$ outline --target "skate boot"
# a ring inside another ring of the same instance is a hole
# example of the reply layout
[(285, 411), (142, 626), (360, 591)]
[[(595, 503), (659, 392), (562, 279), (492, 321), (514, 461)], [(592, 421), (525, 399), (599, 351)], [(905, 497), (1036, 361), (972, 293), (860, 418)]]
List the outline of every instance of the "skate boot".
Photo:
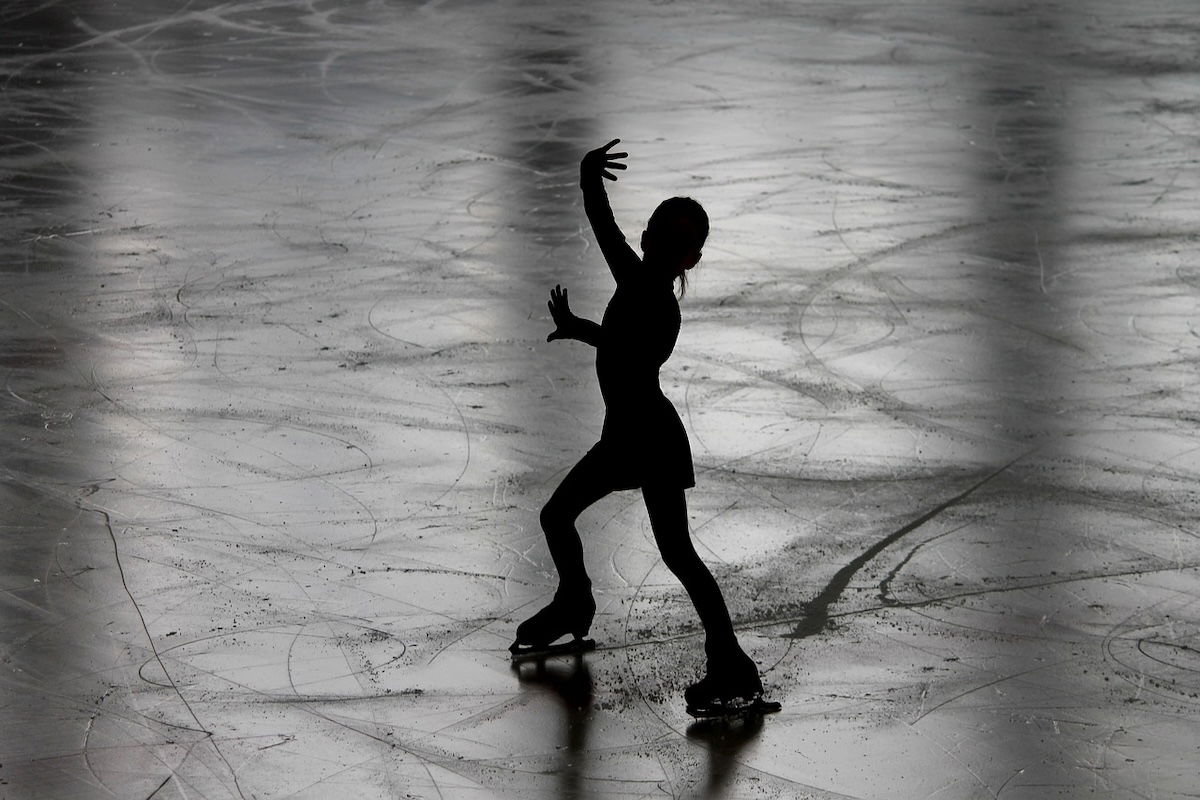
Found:
[(706, 675), (698, 682), (685, 689), (686, 712), (696, 718), (726, 717), (737, 715), (772, 713), (781, 710), (780, 703), (763, 700), (763, 687), (755, 663), (744, 653), (739, 653), (727, 659), (710, 659)]
[[(586, 638), (595, 614), (596, 604), (589, 591), (577, 593), (565, 593), (560, 590), (549, 604), (518, 626), (515, 640), (509, 648), (514, 660), (543, 657), (566, 653), (581, 653), (595, 649), (595, 641)], [(568, 635), (572, 637), (571, 641), (555, 644), (556, 640)]]

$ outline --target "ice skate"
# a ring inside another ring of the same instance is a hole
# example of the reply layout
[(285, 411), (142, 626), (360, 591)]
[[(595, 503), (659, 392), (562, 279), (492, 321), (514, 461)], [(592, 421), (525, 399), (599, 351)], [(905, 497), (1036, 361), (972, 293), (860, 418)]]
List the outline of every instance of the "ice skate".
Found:
[[(557, 593), (551, 603), (518, 626), (515, 640), (509, 649), (514, 661), (542, 658), (566, 654), (579, 654), (595, 649), (595, 641), (586, 637), (595, 613), (595, 603), (589, 592), (571, 598)], [(571, 635), (571, 640), (564, 642), (557, 641)]]
[(764, 714), (781, 711), (781, 704), (763, 699), (763, 687), (754, 662), (743, 654), (731, 663), (716, 666), (710, 661), (708, 673), (701, 680), (687, 688), (684, 693), (687, 714), (701, 719)]

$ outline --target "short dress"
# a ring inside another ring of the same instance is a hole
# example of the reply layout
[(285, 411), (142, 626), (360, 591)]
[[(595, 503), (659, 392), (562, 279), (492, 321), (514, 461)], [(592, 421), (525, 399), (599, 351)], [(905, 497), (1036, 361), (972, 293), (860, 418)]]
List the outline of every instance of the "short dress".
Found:
[(604, 312), (596, 355), (596, 371), (606, 410), (601, 439), (584, 458), (599, 462), (616, 489), (633, 489), (650, 485), (668, 488), (689, 488), (695, 485), (692, 456), (685, 428), (671, 402), (664, 395), (659, 384), (659, 371), (673, 350), (680, 330), (681, 316), (671, 280), (646, 274), (644, 266), (622, 280)]

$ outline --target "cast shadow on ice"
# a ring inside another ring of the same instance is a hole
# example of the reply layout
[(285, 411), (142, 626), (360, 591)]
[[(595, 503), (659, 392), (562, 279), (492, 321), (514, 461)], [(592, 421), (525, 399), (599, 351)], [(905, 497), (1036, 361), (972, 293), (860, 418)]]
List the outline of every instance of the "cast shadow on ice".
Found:
[[(568, 657), (552, 658), (532, 658), (514, 661), (511, 668), (522, 687), (537, 690), (552, 698), (555, 706), (562, 709), (562, 743), (557, 749), (557, 764), (551, 773), (557, 777), (556, 798), (582, 798), (594, 795), (587, 789), (591, 750), (588, 743), (594, 717), (594, 684), (591, 672), (581, 652)], [(741, 766), (740, 757), (745, 748), (757, 739), (764, 727), (763, 714), (745, 714), (716, 718), (697, 719), (686, 728), (687, 739), (704, 745), (706, 757), (702, 776), (696, 775), (695, 784), (702, 784), (695, 797), (714, 798), (725, 797)], [(604, 793), (602, 788), (594, 794)]]
[(731, 785), (740, 765), (739, 756), (744, 749), (758, 738), (764, 726), (764, 717), (761, 713), (726, 719), (709, 718), (696, 720), (687, 727), (686, 734), (690, 740), (701, 742), (706, 746), (708, 769), (702, 798), (717, 798), (725, 796), (725, 790)]
[(513, 662), (512, 669), (522, 686), (539, 688), (554, 697), (564, 712), (564, 743), (560, 749), (559, 763), (553, 773), (559, 777), (558, 798), (583, 798), (582, 785), (589, 754), (587, 740), (593, 713), (594, 684), (590, 670), (581, 653), (577, 653), (572, 658), (563, 660), (533, 659)]
[[(803, 639), (817, 635), (826, 629), (830, 621), (829, 608), (839, 600), (855, 574), (888, 547), (949, 509), (957, 505), (1012, 466), (1019, 458), (993, 471), (963, 491), (938, 505), (921, 516), (884, 537), (838, 570), (820, 592), (811, 600), (803, 604), (806, 613), (792, 632), (785, 634), (785, 638)], [(893, 605), (896, 601), (886, 595), (885, 590), (890, 576), (881, 583), (880, 601), (886, 605)]]

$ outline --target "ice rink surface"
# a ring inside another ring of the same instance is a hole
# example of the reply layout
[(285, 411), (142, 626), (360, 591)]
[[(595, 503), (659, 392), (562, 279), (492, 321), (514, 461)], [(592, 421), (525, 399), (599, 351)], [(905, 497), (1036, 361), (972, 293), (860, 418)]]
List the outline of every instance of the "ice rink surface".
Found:
[[(1178, 798), (1199, 796), (1200, 686), (1197, 174), (1200, 26), (1192, 0), (1161, 2), (503, 2), (10, 0), (0, 7), (0, 614), (0, 799), (36, 798)], [(612, 495), (580, 521), (599, 604), (596, 653), (513, 670), (507, 652), (516, 623), (546, 602), (557, 583), (536, 518), (557, 482), (598, 436), (603, 411), (587, 346), (546, 340), (548, 290), (562, 282), (577, 313), (598, 319), (613, 286), (587, 228), (576, 184), (579, 156), (618, 136), (630, 165), (609, 195), (631, 241), (661, 198), (687, 193), (707, 206), (714, 230), (683, 305), (683, 334), (661, 377), (688, 430), (698, 468), (689, 521), (781, 714), (729, 725), (695, 723), (684, 713), (681, 690), (702, 672), (701, 632), (685, 594), (659, 561), (638, 492)]]

